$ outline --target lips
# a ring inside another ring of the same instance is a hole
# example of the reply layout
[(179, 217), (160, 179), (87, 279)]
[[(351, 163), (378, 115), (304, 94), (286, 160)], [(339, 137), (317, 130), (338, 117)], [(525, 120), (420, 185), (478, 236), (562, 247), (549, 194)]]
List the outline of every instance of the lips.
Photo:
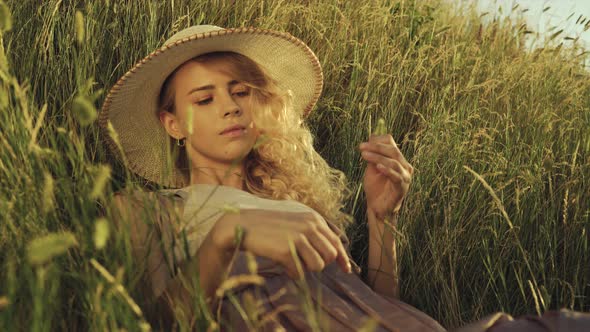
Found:
[(225, 133), (229, 132), (233, 130), (241, 129), (245, 129), (245, 126), (241, 125), (235, 125), (228, 127), (223, 130), (220, 134), (221, 135)]

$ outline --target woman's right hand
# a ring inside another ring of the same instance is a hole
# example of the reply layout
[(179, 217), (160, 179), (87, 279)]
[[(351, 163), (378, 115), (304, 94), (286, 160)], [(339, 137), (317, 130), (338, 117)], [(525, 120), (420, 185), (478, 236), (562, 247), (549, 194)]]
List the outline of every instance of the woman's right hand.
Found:
[[(319, 271), (335, 260), (346, 274), (351, 272), (351, 266), (344, 247), (340, 239), (330, 228), (322, 216), (316, 212), (290, 212), (256, 209), (242, 209), (238, 214), (226, 214), (226, 218), (221, 218), (215, 225), (211, 231), (213, 244), (223, 252), (236, 250), (234, 240), (235, 229), (238, 225), (243, 228), (245, 236), (243, 237), (240, 249), (249, 251), (256, 255), (268, 258), (282, 265), (290, 277), (294, 279), (303, 277), (297, 270), (295, 259), (300, 259), (303, 270)], [(293, 243), (294, 252), (292, 252), (289, 242)]]

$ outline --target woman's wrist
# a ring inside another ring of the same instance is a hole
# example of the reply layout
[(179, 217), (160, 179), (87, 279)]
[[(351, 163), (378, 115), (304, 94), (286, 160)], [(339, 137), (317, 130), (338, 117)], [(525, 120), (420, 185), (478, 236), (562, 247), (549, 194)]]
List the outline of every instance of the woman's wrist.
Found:
[(231, 213), (226, 213), (216, 222), (215, 226), (211, 229), (212, 235), (212, 243), (217, 249), (220, 253), (225, 254), (230, 254), (236, 249), (235, 234), (235, 230), (239, 223), (239, 214)]
[(396, 228), (397, 226), (399, 211), (393, 211), (382, 216), (379, 216), (370, 209), (367, 209), (367, 217), (368, 225), (369, 229), (382, 229), (385, 227), (392, 228)]
[(368, 258), (368, 270), (366, 282), (374, 291), (389, 296), (396, 297), (398, 292), (398, 287), (397, 260), (395, 246), (395, 236), (397, 221), (397, 211), (379, 220), (371, 210), (367, 210), (368, 222), (369, 241)]

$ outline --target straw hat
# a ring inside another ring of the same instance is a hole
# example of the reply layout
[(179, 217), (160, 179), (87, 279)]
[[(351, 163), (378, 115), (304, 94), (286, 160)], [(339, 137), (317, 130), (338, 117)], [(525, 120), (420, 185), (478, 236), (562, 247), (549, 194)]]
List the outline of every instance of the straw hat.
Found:
[(148, 180), (172, 188), (180, 188), (188, 185), (179, 171), (166, 163), (170, 138), (157, 117), (157, 107), (159, 94), (164, 81), (178, 66), (198, 55), (219, 51), (232, 51), (246, 56), (258, 63), (277, 83), (279, 87), (292, 92), (294, 110), (308, 116), (320, 95), (323, 84), (323, 77), (320, 64), (313, 51), (300, 40), (287, 33), (255, 28), (246, 28), (226, 29), (210, 25), (191, 26), (175, 34), (165, 42), (163, 46), (142, 59), (113, 86), (106, 98), (98, 118), (104, 143), (109, 147), (115, 156), (121, 158), (117, 145), (108, 133), (108, 123), (110, 122), (118, 137), (119, 142), (130, 170)]

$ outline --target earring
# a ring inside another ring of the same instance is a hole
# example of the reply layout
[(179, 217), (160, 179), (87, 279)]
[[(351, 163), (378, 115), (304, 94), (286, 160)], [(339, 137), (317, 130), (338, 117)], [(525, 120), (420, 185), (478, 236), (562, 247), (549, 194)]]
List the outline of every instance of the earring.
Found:
[(185, 145), (185, 140), (184, 138), (182, 139), (177, 139), (177, 146), (182, 147), (186, 146)]

